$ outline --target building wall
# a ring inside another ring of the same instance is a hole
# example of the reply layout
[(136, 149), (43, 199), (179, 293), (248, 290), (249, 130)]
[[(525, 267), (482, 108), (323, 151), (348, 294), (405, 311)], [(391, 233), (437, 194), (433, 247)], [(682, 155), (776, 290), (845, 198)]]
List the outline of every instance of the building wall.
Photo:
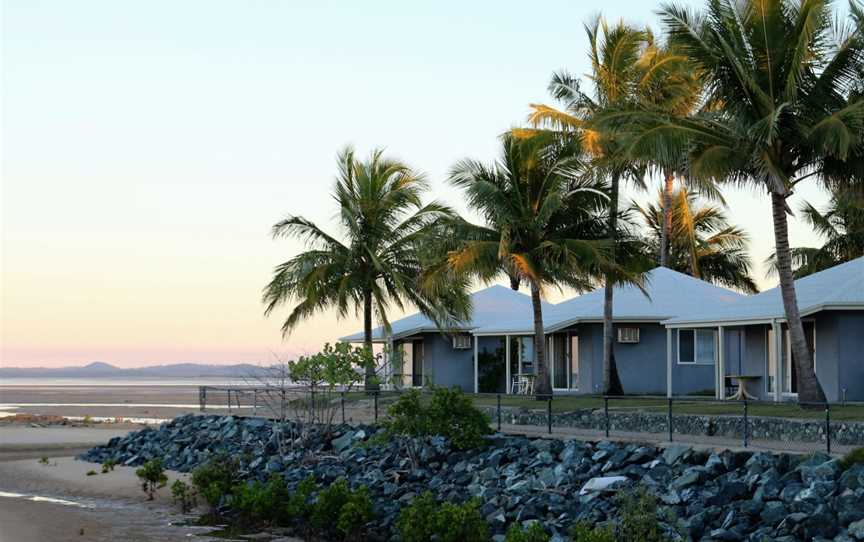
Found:
[(838, 331), (837, 338), (839, 361), (839, 380), (841, 391), (846, 388), (846, 400), (853, 401), (864, 401), (864, 311), (835, 311)]
[(840, 342), (839, 325), (846, 319), (837, 311), (822, 311), (812, 316), (803, 318), (806, 320), (815, 319), (815, 334), (814, 353), (817, 379), (818, 379), (829, 401), (835, 401), (840, 399)]
[(423, 335), (425, 353), (424, 366), (424, 382), (433, 382), (436, 386), (449, 387), (456, 386), (467, 392), (474, 392), (474, 369), (473, 342), (471, 348), (457, 350), (452, 348), (452, 338), (438, 333), (427, 333)]
[[(673, 328), (672, 335), (672, 389), (673, 395), (713, 394), (715, 389), (715, 376), (716, 364), (684, 364), (678, 363), (678, 330)], [(664, 378), (663, 390), (665, 394), (666, 386), (665, 380), (666, 372), (666, 363), (665, 354), (666, 350), (665, 333), (665, 327), (663, 331), (664, 337), (663, 350), (664, 356), (662, 373)]]
[[(630, 394), (649, 394), (664, 395), (666, 387), (666, 339), (665, 328), (655, 323), (617, 323), (612, 326), (615, 339), (614, 352), (618, 371), (625, 393)], [(579, 334), (580, 364), (581, 373), (580, 393), (601, 393), (603, 383), (603, 334), (602, 323), (584, 323), (572, 328)], [(619, 325), (623, 327), (637, 327), (641, 330), (639, 343), (630, 344), (617, 342), (617, 329)]]

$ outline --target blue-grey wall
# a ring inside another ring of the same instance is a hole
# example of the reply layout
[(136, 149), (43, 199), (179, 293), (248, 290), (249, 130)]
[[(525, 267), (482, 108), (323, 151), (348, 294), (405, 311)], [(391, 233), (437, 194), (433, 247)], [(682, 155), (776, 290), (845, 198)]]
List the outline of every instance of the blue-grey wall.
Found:
[[(666, 384), (666, 340), (665, 329), (658, 324), (648, 323), (619, 324), (623, 327), (638, 327), (640, 331), (640, 343), (631, 344), (614, 342), (614, 350), (616, 363), (624, 391), (629, 394), (665, 394)], [(580, 393), (598, 393), (602, 392), (603, 376), (603, 336), (601, 323), (584, 323), (572, 328), (579, 336), (580, 366)], [(616, 339), (618, 324), (614, 324), (613, 329)]]
[(852, 401), (864, 401), (864, 311), (836, 311), (839, 362), (839, 378), (840, 388), (846, 388), (846, 399)]
[[(841, 350), (840, 339), (843, 333), (838, 333), (840, 325), (846, 320), (841, 311), (822, 311), (804, 320), (815, 319), (815, 335), (814, 354), (817, 377), (829, 401), (835, 401), (840, 399), (840, 372)], [(861, 339), (860, 334), (863, 330), (859, 330), (859, 340)]]
[[(678, 343), (678, 330), (674, 329), (672, 335), (672, 385), (673, 395), (689, 395), (701, 393), (713, 394), (715, 387), (715, 372), (716, 366), (712, 364), (679, 364), (677, 347)], [(666, 375), (665, 344), (665, 329), (664, 332), (664, 343), (663, 347), (664, 353), (663, 371), (664, 379)], [(664, 381), (663, 391), (666, 388)]]
[(471, 349), (456, 350), (452, 348), (452, 338), (438, 333), (427, 333), (423, 335), (425, 352), (424, 367), (424, 382), (431, 381), (437, 386), (447, 387), (458, 386), (465, 392), (474, 392), (474, 368), (473, 343)]

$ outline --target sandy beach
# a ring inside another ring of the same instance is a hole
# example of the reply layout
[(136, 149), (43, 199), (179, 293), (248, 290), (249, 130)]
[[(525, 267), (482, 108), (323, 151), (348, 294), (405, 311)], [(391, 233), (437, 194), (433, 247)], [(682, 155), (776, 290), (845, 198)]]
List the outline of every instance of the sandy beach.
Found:
[[(129, 427), (106, 425), (93, 427), (35, 427), (15, 425), (0, 427), (0, 542), (75, 541), (111, 541), (116, 540), (169, 541), (192, 537), (202, 540), (211, 539), (201, 534), (211, 529), (172, 525), (186, 520), (170, 502), (170, 492), (167, 487), (160, 490), (155, 501), (148, 502), (131, 467), (116, 467), (113, 472), (102, 475), (100, 465), (75, 460), (73, 454), (127, 432)], [(170, 481), (183, 476), (169, 472)], [(95, 471), (100, 474), (87, 476), (88, 471)], [(43, 457), (48, 458), (48, 464), (39, 461)]]
[[(145, 426), (131, 420), (144, 419), (152, 422), (198, 411), (198, 388), (194, 386), (0, 386), (0, 538), (0, 542), (134, 541), (155, 542), (182, 540), (220, 540), (206, 534), (214, 529), (184, 525), (194, 518), (181, 515), (171, 500), (169, 487), (159, 489), (155, 501), (147, 501), (132, 467), (118, 466), (108, 474), (101, 474), (101, 465), (75, 460), (75, 456), (110, 439)], [(214, 398), (207, 413), (229, 411)], [(169, 471), (169, 482), (188, 476)], [(100, 422), (84, 426), (80, 419), (86, 416)], [(39, 461), (48, 457), (48, 465)], [(96, 471), (96, 475), (87, 475), (88, 471)], [(280, 538), (284, 542), (297, 539)], [(75, 421), (63, 421), (62, 416)]]

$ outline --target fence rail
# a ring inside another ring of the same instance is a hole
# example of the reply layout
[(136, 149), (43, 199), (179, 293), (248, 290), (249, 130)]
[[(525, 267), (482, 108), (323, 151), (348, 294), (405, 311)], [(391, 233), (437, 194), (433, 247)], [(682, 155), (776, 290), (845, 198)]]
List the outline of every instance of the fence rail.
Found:
[[(653, 396), (576, 396), (570, 395), (520, 396), (498, 393), (468, 394), (490, 416), (493, 427), (499, 431), (540, 433), (543, 426), (547, 435), (637, 439), (641, 436), (653, 435), (653, 440), (733, 446), (812, 451), (823, 450), (830, 454), (836, 450), (836, 434), (842, 432), (841, 448), (864, 445), (864, 403), (821, 403), (815, 404), (781, 403), (747, 400), (719, 401), (713, 398), (692, 397), (672, 398)], [(226, 408), (231, 413), (258, 415), (269, 412), (271, 417), (285, 419), (286, 407), (294, 401), (315, 400), (316, 390), (305, 387), (225, 387), (203, 386), (199, 388), (200, 411), (204, 411), (209, 407)], [(378, 423), (382, 412), (405, 391), (378, 391), (338, 390), (329, 400), (337, 400), (342, 422), (350, 421)]]

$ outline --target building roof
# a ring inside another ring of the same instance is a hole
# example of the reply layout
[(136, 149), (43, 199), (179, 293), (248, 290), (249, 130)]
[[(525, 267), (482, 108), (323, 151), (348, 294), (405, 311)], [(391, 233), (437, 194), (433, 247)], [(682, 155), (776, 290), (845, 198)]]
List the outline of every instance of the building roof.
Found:
[[(494, 285), (471, 294), (473, 308), (471, 320), (455, 327), (453, 331), (471, 331), (478, 328), (496, 325), (496, 322), (514, 319), (523, 315), (527, 316), (529, 322), (533, 321), (531, 300), (530, 296), (523, 294), (501, 285)], [(438, 328), (432, 320), (419, 312), (391, 323), (392, 339), (398, 339), (417, 333), (428, 332), (437, 332)], [(361, 331), (339, 339), (350, 342), (358, 342), (364, 339)], [(383, 327), (378, 327), (373, 330), (373, 340), (378, 341), (385, 340)], [(550, 309), (551, 304), (543, 302), (543, 308), (544, 312)]]
[[(828, 309), (864, 308), (864, 256), (795, 281), (799, 311), (804, 315)], [(694, 305), (663, 323), (670, 325), (689, 323), (736, 322), (754, 322), (785, 318), (779, 286), (758, 294), (743, 297), (738, 301), (727, 306), (708, 306)]]
[[(615, 287), (613, 299), (613, 320), (618, 321), (645, 321), (660, 322), (689, 309), (695, 303), (706, 306), (722, 306), (732, 304), (745, 296), (738, 293), (663, 267), (657, 267), (646, 274), (643, 290), (633, 285), (619, 285)], [(544, 310), (544, 327), (547, 332), (559, 330), (582, 321), (599, 321), (603, 319), (604, 291), (602, 287), (593, 291), (560, 303)], [(517, 320), (499, 321), (475, 329), (475, 333), (514, 332), (533, 330), (533, 318), (530, 312)]]

